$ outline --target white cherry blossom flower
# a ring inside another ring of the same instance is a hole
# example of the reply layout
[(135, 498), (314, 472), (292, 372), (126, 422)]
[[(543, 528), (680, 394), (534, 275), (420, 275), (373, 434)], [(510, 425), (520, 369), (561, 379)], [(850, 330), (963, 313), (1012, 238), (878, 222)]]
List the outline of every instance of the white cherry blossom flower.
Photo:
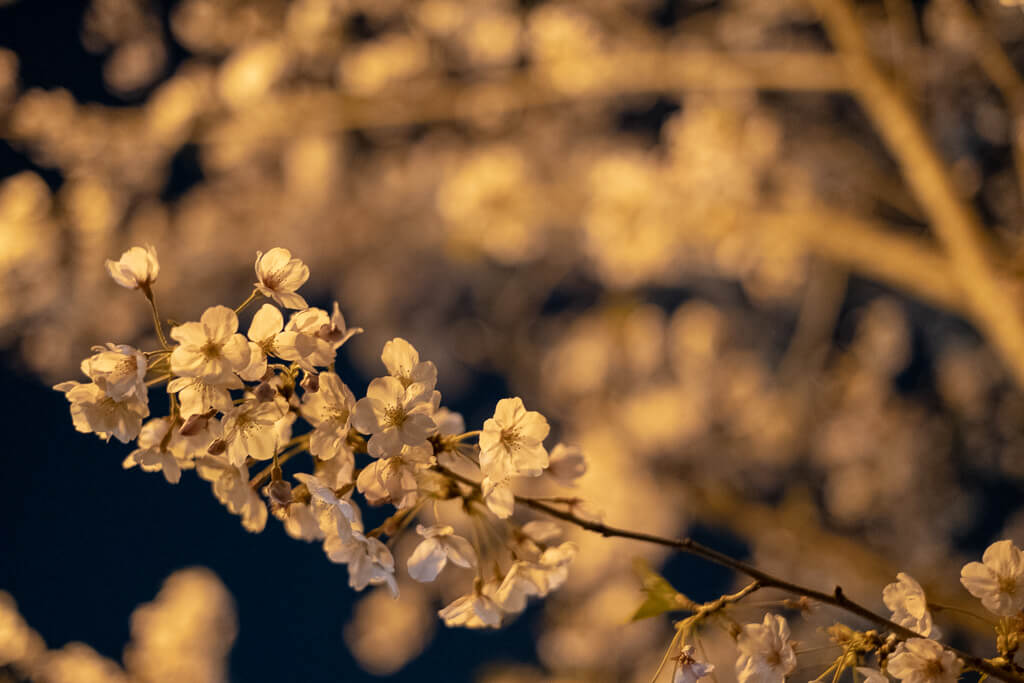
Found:
[(262, 531), (265, 526), (268, 515), (267, 508), (259, 495), (249, 484), (248, 469), (243, 465), (233, 466), (225, 456), (206, 455), (196, 460), (196, 468), (199, 476), (212, 483), (214, 493), (218, 500), (227, 507), (230, 512), (241, 516), (243, 526), (246, 530), (256, 533)]
[(276, 346), (277, 339), (284, 327), (283, 315), (277, 307), (269, 303), (263, 305), (256, 313), (251, 321), (247, 335), (249, 340), (250, 358), (247, 367), (237, 373), (241, 378), (247, 381), (258, 381), (266, 374), (268, 356), (280, 356)]
[(437, 375), (437, 369), (432, 361), (421, 361), (418, 351), (407, 341), (401, 338), (395, 338), (385, 343), (381, 358), (390, 375), (400, 381), (405, 388), (413, 384), (420, 384), (428, 391), (432, 391), (436, 385)]
[(673, 683), (695, 683), (700, 679), (714, 671), (714, 665), (698, 660), (695, 656), (695, 648), (691, 645), (684, 645), (681, 649), (680, 653), (676, 660), (676, 665), (673, 677)]
[(387, 585), (393, 597), (398, 597), (398, 588), (394, 573), (394, 559), (389, 549), (377, 538), (367, 537), (360, 533), (355, 533), (349, 541), (336, 537), (328, 537), (324, 544), (325, 551), (332, 562), (347, 564), (349, 574), (349, 584), (353, 589), (361, 591), (369, 585)]
[(237, 333), (238, 319), (233, 310), (224, 306), (209, 307), (203, 314), (199, 322), (189, 322), (173, 327), (169, 335), (180, 344), (173, 351), (170, 358), (171, 370), (175, 375), (183, 377), (197, 377), (211, 384), (231, 382), (234, 372), (245, 370), (250, 361), (250, 351), (246, 337)]
[(438, 612), (447, 627), (460, 626), (473, 629), (482, 628), (496, 628), (500, 626), (503, 614), (501, 609), (493, 597), (498, 585), (496, 581), (482, 583), (478, 580), (474, 586), (473, 591), (456, 599)]
[(1012, 616), (1024, 609), (1024, 554), (1009, 540), (1001, 540), (990, 545), (983, 554), (982, 562), (971, 562), (964, 566), (961, 573), (961, 583), (974, 597), (979, 598), (985, 608), (999, 616)]
[(309, 269), (299, 258), (293, 258), (289, 249), (276, 247), (266, 252), (257, 252), (255, 270), (258, 279), (254, 286), (263, 295), (274, 300), (283, 307), (293, 309), (306, 309), (308, 303), (295, 291), (309, 279)]
[(322, 460), (328, 460), (343, 452), (352, 452), (347, 442), (349, 431), (351, 414), (356, 402), (353, 393), (336, 374), (327, 372), (319, 375), (319, 387), (317, 391), (304, 393), (302, 407), (302, 414), (314, 427), (310, 440), (310, 453)]
[(489, 476), (485, 476), (480, 484), (485, 504), (490, 511), (501, 519), (507, 519), (514, 513), (515, 498), (510, 483), (510, 477), (494, 480)]
[(565, 485), (571, 485), (587, 471), (587, 463), (582, 451), (578, 446), (559, 443), (551, 451), (547, 472)]
[(904, 683), (954, 683), (958, 680), (963, 668), (962, 661), (934, 640), (919, 638), (911, 638), (898, 645), (894, 653), (888, 658), (886, 666), (887, 672)]
[(142, 427), (138, 439), (138, 448), (129, 454), (122, 464), (125, 470), (137, 465), (144, 471), (149, 472), (161, 471), (168, 482), (174, 484), (179, 483), (182, 469), (190, 469), (193, 465), (185, 444), (186, 438), (179, 435), (177, 430), (171, 430), (171, 420), (165, 417), (150, 420)]
[(402, 445), (417, 446), (423, 444), (429, 435), (436, 427), (428, 415), (430, 411), (429, 392), (424, 393), (422, 385), (413, 384), (406, 388), (396, 378), (388, 376), (374, 379), (368, 387), (366, 396), (356, 403), (352, 416), (352, 423), (360, 432), (372, 435), (366, 447), (370, 455), (377, 458), (397, 455)]
[(234, 403), (229, 390), (240, 389), (245, 385), (236, 377), (231, 375), (226, 378), (211, 384), (198, 377), (177, 377), (170, 380), (166, 388), (168, 393), (177, 393), (182, 417), (186, 418), (206, 413), (212, 409), (222, 412), (226, 412), (232, 409)]
[(940, 637), (938, 628), (933, 626), (932, 617), (927, 607), (927, 601), (924, 592), (919, 583), (907, 574), (900, 572), (897, 576), (897, 582), (889, 584), (883, 589), (883, 601), (887, 608), (893, 612), (892, 620), (897, 623), (924, 637), (936, 638)]
[(152, 283), (156, 280), (159, 273), (159, 264), (155, 248), (151, 244), (144, 247), (133, 247), (123, 253), (118, 261), (106, 260), (105, 265), (109, 273), (116, 283), (123, 287), (130, 289), (148, 289)]
[(144, 402), (149, 397), (145, 381), (148, 364), (145, 355), (130, 345), (108, 343), (105, 348), (100, 346), (93, 347), (95, 354), (82, 361), (81, 370), (108, 395), (116, 401), (122, 401), (132, 396)]
[(359, 508), (347, 498), (337, 496), (328, 483), (319, 477), (305, 473), (296, 473), (294, 478), (306, 486), (312, 498), (313, 510), (318, 520), (319, 526), (328, 539), (336, 537), (348, 543), (356, 535), (361, 534), (363, 528)]
[(517, 613), (525, 609), (527, 597), (544, 597), (563, 585), (568, 576), (568, 567), (578, 552), (578, 548), (573, 542), (565, 542), (558, 546), (546, 549), (535, 562), (519, 560), (513, 563), (497, 590), (494, 597), (503, 610), (510, 613)]
[(426, 527), (417, 524), (417, 533), (425, 538), (410, 555), (407, 563), (409, 574), (414, 580), (421, 582), (430, 582), (436, 579), (449, 560), (460, 567), (467, 568), (476, 566), (477, 554), (467, 539), (455, 534), (452, 526), (436, 526)]
[(281, 442), (277, 427), (278, 423), (287, 413), (283, 400), (265, 402), (247, 401), (226, 412), (223, 419), (223, 439), (227, 447), (226, 454), (231, 463), (236, 466), (244, 464), (247, 456), (263, 461), (272, 459)]
[(538, 476), (548, 464), (548, 454), (542, 443), (547, 436), (550, 428), (547, 421), (539, 412), (526, 410), (521, 399), (517, 397), (499, 400), (493, 417), (485, 421), (479, 438), (481, 471), (497, 483), (511, 476)]
[(53, 389), (63, 392), (71, 405), (70, 410), (73, 424), (76, 430), (83, 433), (96, 433), (101, 439), (108, 440), (112, 436), (122, 443), (127, 443), (139, 435), (143, 419), (149, 415), (148, 405), (133, 396), (119, 402), (110, 396), (99, 386), (92, 382), (83, 384), (72, 380), (55, 385)]
[(371, 505), (378, 505), (390, 501), (397, 509), (405, 509), (415, 504), (418, 499), (419, 485), (416, 474), (432, 461), (433, 451), (427, 442), (417, 446), (402, 446), (400, 454), (392, 457), (378, 459), (366, 466), (360, 473), (356, 481), (359, 492), (363, 494)]
[(740, 652), (736, 665), (737, 673), (740, 683), (780, 683), (796, 668), (796, 657), (790, 642), (790, 631), (787, 621), (783, 617), (769, 613), (765, 615), (762, 624), (748, 624), (743, 627), (737, 641), (737, 646)]

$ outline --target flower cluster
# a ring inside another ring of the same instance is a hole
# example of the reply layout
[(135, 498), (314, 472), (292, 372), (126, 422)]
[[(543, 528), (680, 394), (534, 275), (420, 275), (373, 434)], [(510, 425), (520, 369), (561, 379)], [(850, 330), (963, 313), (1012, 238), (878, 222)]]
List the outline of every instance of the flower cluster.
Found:
[[(362, 329), (348, 327), (336, 302), (331, 312), (310, 306), (296, 290), (310, 277), (307, 266), (283, 247), (257, 254), (252, 296), (235, 309), (217, 304), (204, 310), (199, 320), (174, 325), (165, 337), (152, 289), (160, 270), (154, 247), (133, 247), (106, 267), (117, 283), (143, 292), (150, 304), (162, 348), (146, 351), (113, 342), (95, 350), (80, 366), (90, 382), (65, 382), (55, 386), (69, 401), (76, 430), (137, 445), (122, 466), (161, 473), (169, 483), (178, 483), (184, 470), (194, 470), (212, 485), (214, 496), (252, 532), (261, 532), (272, 515), (294, 539), (321, 542), (329, 560), (347, 566), (352, 589), (383, 585), (398, 596), (397, 564), (392, 549), (414, 520), (420, 541), (405, 562), (411, 580), (432, 583), (448, 565), (474, 573), (470, 589), (438, 612), (448, 626), (498, 627), (507, 616), (522, 612), (529, 597), (544, 597), (563, 584), (577, 549), (573, 542), (554, 543), (561, 531), (550, 522), (516, 522), (513, 483), (517, 477), (540, 477), (552, 463), (544, 443), (550, 427), (541, 413), (527, 410), (520, 398), (503, 399), (480, 431), (466, 433), (462, 417), (442, 406), (436, 367), (403, 338), (388, 340), (380, 356), (387, 373), (372, 380), (360, 399), (334, 370), (336, 352)], [(552, 481), (570, 481), (585, 472), (585, 461), (578, 448), (558, 444)], [(379, 527), (367, 530), (361, 506), (391, 505), (395, 512)], [(170, 413), (150, 418), (149, 390), (159, 386), (168, 393)], [(284, 476), (284, 463), (308, 452), (313, 467)], [(271, 299), (257, 310), (243, 333), (238, 314), (259, 298)], [(455, 528), (476, 530), (472, 543)], [(280, 307), (294, 310), (286, 322)], [(249, 470), (266, 462), (259, 474)]]

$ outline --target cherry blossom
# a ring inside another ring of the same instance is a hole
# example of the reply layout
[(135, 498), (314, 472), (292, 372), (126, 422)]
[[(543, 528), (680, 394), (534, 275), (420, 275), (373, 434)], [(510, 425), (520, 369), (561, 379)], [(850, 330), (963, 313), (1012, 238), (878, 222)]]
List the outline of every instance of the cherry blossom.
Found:
[(276, 429), (277, 424), (287, 413), (281, 402), (274, 401), (266, 402), (247, 401), (226, 412), (223, 419), (223, 439), (227, 448), (227, 455), (232, 464), (241, 466), (249, 456), (257, 460), (270, 460), (278, 450), (280, 437)]
[(274, 300), (283, 307), (293, 309), (306, 309), (308, 303), (295, 291), (309, 279), (309, 269), (299, 258), (293, 258), (289, 249), (276, 247), (266, 252), (257, 252), (255, 268), (258, 279), (254, 286), (263, 295)]
[(356, 403), (352, 416), (352, 423), (358, 430), (371, 436), (368, 446), (369, 455), (380, 457), (397, 455), (402, 445), (416, 446), (422, 444), (436, 427), (428, 415), (430, 411), (429, 394), (425, 394), (421, 385), (414, 384), (406, 388), (396, 378), (388, 376), (374, 379), (369, 386), (365, 397)]
[(496, 628), (500, 626), (503, 615), (502, 611), (494, 597), (498, 584), (494, 581), (483, 583), (478, 580), (469, 594), (459, 597), (437, 613), (448, 627), (460, 626), (473, 629), (480, 628)]
[(335, 373), (322, 373), (319, 377), (319, 387), (317, 391), (305, 393), (302, 405), (302, 414), (314, 427), (310, 440), (310, 452), (322, 460), (330, 460), (340, 453), (352, 451), (347, 442), (349, 431), (351, 413), (354, 408), (356, 401), (352, 392)]
[(546, 419), (537, 411), (526, 411), (522, 400), (518, 397), (499, 400), (493, 417), (484, 422), (483, 430), (479, 438), (481, 471), (494, 482), (499, 482), (511, 476), (538, 476), (548, 464), (548, 454), (542, 443), (550, 428)]
[(426, 527), (417, 524), (417, 533), (424, 538), (410, 556), (407, 563), (409, 574), (415, 581), (426, 582), (433, 581), (443, 569), (449, 560), (460, 567), (467, 568), (476, 566), (477, 556), (473, 546), (464, 538), (455, 534), (452, 526), (436, 526)]
[(267, 508), (259, 495), (249, 484), (248, 469), (243, 465), (233, 465), (226, 456), (206, 455), (196, 460), (196, 469), (200, 477), (212, 483), (214, 493), (218, 500), (227, 507), (230, 512), (241, 516), (243, 527), (247, 530), (254, 533), (262, 531), (265, 526), (268, 515)]
[(110, 275), (118, 285), (130, 289), (147, 289), (157, 278), (160, 269), (155, 247), (150, 244), (143, 247), (133, 247), (123, 253), (118, 261), (106, 260), (105, 265)]
[(98, 346), (93, 348), (96, 353), (82, 361), (81, 368), (83, 373), (99, 386), (108, 395), (119, 402), (132, 397), (144, 402), (148, 400), (147, 388), (145, 384), (145, 377), (147, 370), (147, 361), (145, 355), (129, 345), (107, 343), (106, 348)]
[(927, 601), (924, 592), (919, 583), (907, 574), (900, 572), (897, 576), (898, 581), (887, 585), (883, 591), (883, 602), (892, 612), (892, 620), (922, 636), (935, 638), (939, 637), (939, 630), (933, 626), (932, 617), (927, 607)]
[(1000, 616), (1012, 616), (1024, 609), (1024, 558), (1020, 549), (1009, 540), (1001, 540), (990, 545), (983, 554), (982, 562), (971, 562), (964, 566), (961, 572), (961, 583), (974, 597), (979, 598), (986, 609)]
[(958, 680), (964, 664), (952, 653), (933, 640), (921, 638), (911, 638), (898, 645), (896, 651), (887, 660), (886, 669), (888, 673), (904, 683), (953, 683)]
[(96, 433), (101, 439), (108, 440), (112, 436), (122, 443), (127, 443), (139, 435), (142, 424), (142, 420), (150, 414), (147, 404), (132, 396), (120, 402), (108, 395), (99, 385), (92, 383), (83, 384), (75, 381), (69, 381), (55, 385), (53, 389), (63, 392), (71, 405), (70, 409), (73, 423), (76, 430), (83, 433)]
[(785, 617), (769, 613), (765, 615), (762, 623), (744, 625), (736, 643), (740, 653), (736, 666), (739, 683), (780, 683), (796, 668), (796, 657), (790, 642), (790, 630)]
[(233, 372), (245, 370), (250, 361), (250, 352), (246, 337), (237, 333), (238, 319), (233, 310), (224, 306), (209, 307), (203, 314), (199, 322), (189, 322), (173, 327), (169, 335), (181, 345), (173, 350), (170, 358), (171, 370), (175, 375), (183, 377), (198, 377), (208, 383), (228, 383), (233, 381)]
[(695, 648), (691, 645), (684, 645), (681, 649), (680, 653), (676, 660), (676, 666), (673, 677), (673, 683), (695, 683), (700, 679), (714, 671), (714, 665), (698, 660), (695, 656)]
[(407, 341), (401, 338), (395, 338), (385, 343), (381, 358), (391, 376), (399, 380), (405, 388), (413, 384), (420, 384), (429, 391), (434, 389), (437, 379), (437, 368), (431, 361), (421, 361), (418, 351)]

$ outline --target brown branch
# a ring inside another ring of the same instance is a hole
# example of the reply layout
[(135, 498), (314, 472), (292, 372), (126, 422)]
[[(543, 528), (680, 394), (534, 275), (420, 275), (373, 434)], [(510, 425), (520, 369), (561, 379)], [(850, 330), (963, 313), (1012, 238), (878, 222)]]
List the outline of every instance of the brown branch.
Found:
[(579, 101), (608, 99), (620, 96), (681, 92), (687, 90), (766, 90), (823, 92), (848, 90), (848, 83), (839, 59), (820, 52), (753, 51), (732, 52), (666, 48), (646, 51), (615, 51), (592, 54), (580, 61), (591, 78), (585, 83), (574, 83), (570, 89), (551, 85), (551, 74), (566, 63), (538, 63), (523, 72), (481, 74), (480, 81), (457, 81), (446, 79), (424, 79), (411, 81), (389, 91), (369, 96), (355, 96), (327, 88), (295, 90), (267, 97), (261, 104), (258, 117), (247, 110), (244, 117), (213, 125), (198, 133), (197, 141), (204, 144), (230, 140), (295, 136), (295, 120), (302, 120), (302, 132), (324, 134), (356, 129), (374, 129), (488, 117)]
[[(538, 499), (516, 495), (516, 502), (549, 516), (565, 521), (585, 530), (607, 537), (625, 538), (658, 545), (696, 556), (754, 579), (761, 587), (778, 589), (836, 607), (859, 617), (904, 639), (922, 637), (921, 635), (894, 622), (847, 598), (839, 585), (830, 594), (781, 579), (765, 572), (756, 567), (688, 538), (673, 539), (611, 526), (579, 517), (569, 510), (562, 510)], [(966, 665), (995, 678), (1012, 683), (1024, 683), (1024, 676), (1000, 668), (983, 658), (944, 644), (945, 648), (962, 659)], [(433, 468), (445, 476), (480, 491), (480, 484), (439, 465)]]
[(905, 179), (921, 204), (949, 258), (950, 271), (963, 291), (972, 321), (978, 326), (998, 352), (1020, 385), (1024, 386), (1024, 325), (1014, 300), (1004, 283), (995, 273), (988, 258), (982, 224), (972, 207), (960, 197), (950, 172), (903, 94), (885, 74), (872, 56), (862, 27), (850, 0), (813, 0), (824, 25), (846, 66), (856, 96), (899, 164)]

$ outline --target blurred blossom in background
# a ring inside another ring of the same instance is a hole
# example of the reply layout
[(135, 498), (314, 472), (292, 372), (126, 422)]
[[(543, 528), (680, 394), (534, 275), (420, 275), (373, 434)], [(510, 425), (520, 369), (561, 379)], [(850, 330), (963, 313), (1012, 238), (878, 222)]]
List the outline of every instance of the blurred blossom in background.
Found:
[[(110, 341), (150, 348), (156, 343), (146, 305), (110, 280), (102, 264), (135, 244), (154, 244), (159, 252), (161, 304), (165, 317), (193, 321), (209, 305), (239, 301), (251, 287), (255, 251), (284, 245), (310, 267), (303, 293), (315, 306), (337, 298), (349, 322), (368, 331), (346, 344), (341, 361), (350, 377), (373, 378), (383, 341), (401, 335), (435, 363), (446, 402), (478, 426), (504, 395), (520, 395), (552, 421), (554, 438), (582, 447), (589, 467), (572, 492), (608, 523), (669, 536), (692, 535), (796, 582), (843, 589), (881, 611), (881, 587), (906, 570), (942, 605), (966, 605), (958, 569), (999, 537), (1024, 542), (1024, 219), (1024, 11), (1007, 0), (873, 0), (855, 3), (854, 35), (806, 0), (291, 0), (89, 0), (0, 3), (0, 332), (5, 430), (0, 574), (0, 682), (10, 650), (61, 649), (47, 674), (55, 681), (443, 680), (448, 681), (648, 681), (672, 635), (667, 618), (626, 624), (642, 598), (630, 562), (643, 555), (696, 600), (735, 588), (728, 574), (624, 540), (567, 531), (581, 549), (564, 588), (499, 632), (440, 630), (435, 611), (458, 593), (452, 584), (402, 585), (402, 599), (349, 591), (343, 571), (275, 528), (258, 537), (243, 533), (195, 478), (176, 489), (119, 465), (128, 450), (74, 434), (63, 397), (46, 387), (74, 375), (91, 345)], [(733, 643), (720, 631), (703, 642), (721, 680), (732, 680)], [(968, 643), (979, 626), (949, 610), (942, 625)], [(829, 618), (810, 614), (793, 637), (809, 643)]]

